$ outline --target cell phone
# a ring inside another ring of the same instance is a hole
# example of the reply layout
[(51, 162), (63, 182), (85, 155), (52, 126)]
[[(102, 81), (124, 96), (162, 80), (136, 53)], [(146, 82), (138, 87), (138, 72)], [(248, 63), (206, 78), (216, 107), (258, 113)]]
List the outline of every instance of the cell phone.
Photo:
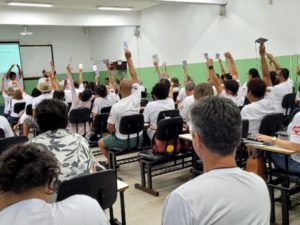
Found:
[(123, 43), (124, 50), (128, 50), (128, 43), (129, 42), (125, 41)]
[(215, 57), (217, 61), (220, 57), (220, 54), (218, 53), (217, 52)]
[(208, 59), (209, 55), (208, 57), (208, 53), (204, 53), (204, 58), (207, 59)]
[(156, 63), (160, 60), (159, 59), (157, 54), (153, 54), (152, 57), (153, 62), (157, 62)]
[(78, 67), (79, 69), (83, 69), (83, 64), (79, 64)]
[(186, 66), (187, 64), (187, 60), (183, 60), (182, 62), (183, 66)]
[(257, 43), (262, 44), (268, 41), (268, 39), (264, 38), (258, 38), (258, 39), (254, 41)]
[(96, 72), (97, 70), (97, 65), (93, 65), (93, 71)]

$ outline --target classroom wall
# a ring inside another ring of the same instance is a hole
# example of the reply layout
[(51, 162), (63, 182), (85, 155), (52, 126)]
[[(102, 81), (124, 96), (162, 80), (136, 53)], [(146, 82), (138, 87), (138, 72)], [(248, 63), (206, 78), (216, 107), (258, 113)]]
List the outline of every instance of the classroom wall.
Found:
[(79, 27), (68, 27), (36, 26), (31, 26), (27, 29), (35, 34), (31, 36), (27, 37), (20, 36), (20, 32), (23, 30), (23, 26), (10, 26), (0, 25), (0, 41), (19, 41), (21, 45), (31, 44), (35, 45), (42, 44), (53, 44), (54, 60), (58, 74), (59, 73), (65, 73), (65, 69), (67, 64), (71, 62), (75, 65), (82, 63), (85, 65), (84, 71), (91, 71), (92, 64), (90, 60), (91, 55), (90, 50), (89, 35), (88, 31), (84, 32), (84, 29)]

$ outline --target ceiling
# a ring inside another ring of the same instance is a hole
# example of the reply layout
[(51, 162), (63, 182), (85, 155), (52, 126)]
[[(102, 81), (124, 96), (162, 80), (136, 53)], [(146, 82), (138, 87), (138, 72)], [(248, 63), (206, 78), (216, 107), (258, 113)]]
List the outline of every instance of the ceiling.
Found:
[[(139, 11), (159, 5), (162, 2), (158, 2), (154, 0), (12, 0), (10, 1), (25, 2), (30, 2), (47, 3), (51, 3), (55, 5), (55, 8), (60, 9), (73, 9), (92, 10), (96, 10), (97, 5), (98, 6), (108, 6), (129, 7), (133, 7), (135, 11)], [(10, 0), (0, 0), (0, 5), (4, 6), (6, 2)]]

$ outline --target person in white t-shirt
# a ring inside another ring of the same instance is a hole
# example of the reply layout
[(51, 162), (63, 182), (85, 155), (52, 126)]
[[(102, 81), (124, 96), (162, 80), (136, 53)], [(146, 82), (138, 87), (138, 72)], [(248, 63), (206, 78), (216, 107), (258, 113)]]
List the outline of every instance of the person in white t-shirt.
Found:
[(13, 93), (12, 99), (10, 105), (10, 117), (9, 115), (8, 119), (10, 123), (15, 125), (18, 122), (19, 118), (19, 113), (15, 112), (14, 109), (16, 104), (19, 103), (24, 103), (26, 104), (24, 97), (23, 99), (22, 91), (20, 89), (16, 89), (15, 91), (14, 89), (14, 95)]
[[(129, 50), (125, 50), (125, 55), (127, 63), (131, 78), (131, 80), (127, 80), (125, 79), (121, 80), (119, 89), (122, 99), (118, 102), (112, 106), (109, 117), (107, 123), (109, 124), (107, 125), (108, 131), (112, 134), (105, 136), (107, 137), (102, 138), (98, 141), (98, 145), (101, 151), (105, 157), (106, 161), (101, 163), (103, 166), (108, 167), (108, 152), (107, 148), (111, 147), (115, 147), (123, 149), (127, 144), (127, 136), (120, 133), (119, 129), (121, 118), (124, 116), (139, 114), (140, 110), (140, 106), (141, 98), (136, 95), (132, 94), (132, 85), (137, 82), (138, 78), (133, 64), (131, 53)], [(130, 136), (130, 142), (128, 147), (135, 147), (137, 142), (137, 138), (139, 138), (139, 143), (142, 143), (143, 139), (142, 131), (138, 136), (134, 134)]]
[[(282, 147), (288, 149), (296, 151), (297, 153), (291, 155), (288, 160), (288, 164), (289, 172), (294, 173), (300, 173), (300, 112), (298, 112), (294, 117), (288, 127), (287, 131), (289, 139), (287, 140), (280, 139), (280, 138), (263, 135), (261, 134), (257, 135), (257, 140)], [(272, 158), (275, 165), (277, 167), (281, 169), (285, 169), (285, 157), (284, 155), (276, 154), (272, 154)]]
[(269, 98), (265, 98), (266, 90), (266, 85), (264, 81), (259, 78), (255, 78), (250, 80), (247, 83), (247, 97), (250, 103), (250, 104), (245, 105), (241, 111), (241, 115), (242, 119), (250, 121), (249, 122), (249, 137), (255, 139), (256, 136), (259, 132), (259, 128), (262, 120), (265, 115), (272, 114), (276, 110), (272, 102)]
[[(267, 88), (270, 93), (269, 97), (272, 102), (272, 103), (276, 109), (276, 112), (279, 112), (285, 114), (285, 110), (282, 106), (282, 102), (283, 98), (285, 95), (293, 92), (293, 82), (289, 77), (289, 70), (285, 68), (281, 68), (279, 64), (277, 63), (272, 55), (266, 53), (265, 46), (264, 44), (260, 44), (259, 51), (261, 59), (262, 67), (263, 79), (265, 82), (267, 86)], [(276, 85), (272, 86), (272, 82), (270, 77), (270, 73), (266, 58), (266, 56), (268, 57), (271, 62), (275, 65), (276, 71)]]
[(98, 85), (95, 90), (95, 94), (97, 95), (93, 104), (92, 113), (93, 118), (95, 118), (98, 114), (102, 114), (101, 113), (102, 108), (109, 107), (116, 103), (115, 93), (108, 93), (106, 86), (102, 85)]
[(42, 74), (43, 76), (39, 78), (38, 83), (39, 84), (46, 82), (50, 82), (50, 72), (46, 71), (48, 70), (43, 69), (42, 72)]
[(213, 88), (209, 83), (200, 83), (202, 84), (197, 85), (194, 90), (194, 94), (185, 98), (182, 102), (179, 107), (180, 114), (183, 119), (187, 124), (190, 129), (191, 126), (191, 115), (190, 113), (191, 107), (194, 102), (199, 100), (204, 97), (214, 95)]
[(6, 91), (5, 88), (5, 77), (3, 74), (2, 80), (2, 84), (1, 88), (2, 92), (2, 96), (4, 100), (4, 114), (3, 114), (7, 119), (10, 114), (10, 110), (12, 97), (14, 92), (14, 89), (11, 87), (9, 87)]
[[(152, 92), (151, 92), (155, 100), (147, 104), (145, 108), (143, 113), (144, 117), (144, 122), (149, 123), (149, 127), (147, 130), (147, 134), (149, 139), (152, 140), (157, 128), (157, 122), (158, 114), (162, 111), (175, 109), (175, 104), (173, 100), (173, 99), (168, 97), (169, 91), (167, 85), (163, 83), (158, 83), (153, 87)], [(147, 140), (144, 140), (144, 144), (145, 142)]]
[(265, 182), (258, 176), (253, 173), (246, 172), (237, 167), (235, 160), (235, 151), (240, 142), (241, 136), (241, 128), (242, 122), (239, 109), (230, 99), (212, 96), (202, 98), (201, 101), (194, 102), (191, 111), (193, 146), (196, 153), (202, 160), (204, 165), (204, 174), (199, 176), (188, 182), (182, 185), (170, 194), (165, 201), (163, 209), (162, 221), (162, 225), (208, 225), (251, 224), (268, 225), (270, 222), (270, 202), (269, 193)]
[(18, 145), (4, 152), (0, 159), (0, 211), (0, 224), (11, 225), (21, 224), (24, 225), (59, 225), (64, 224), (81, 225), (85, 224), (92, 225), (109, 225), (108, 221), (102, 209), (97, 201), (85, 195), (74, 195), (62, 201), (53, 203), (48, 203), (51, 197), (57, 188), (57, 178), (60, 171), (57, 159), (44, 145), (26, 144), (24, 145)]
[(42, 93), (41, 95), (33, 99), (32, 104), (33, 113), (33, 117), (35, 117), (35, 112), (38, 105), (40, 103), (45, 99), (51, 99), (53, 94), (52, 92), (52, 88), (50, 83), (48, 82), (44, 82), (37, 85), (37, 89)]
[[(8, 88), (11, 87), (15, 89), (19, 88), (18, 87), (18, 82), (23, 79), (23, 72), (19, 65), (15, 64), (13, 64), (9, 69), (6, 74), (5, 79), (6, 77), (6, 84)], [(18, 77), (16, 73), (11, 70), (16, 66), (18, 69)]]
[[(233, 76), (232, 74), (232, 78), (236, 78), (227, 80), (224, 81), (224, 85), (223, 87), (220, 80), (217, 76), (214, 70), (213, 64), (213, 60), (212, 59), (208, 59), (207, 63), (208, 69), (208, 75), (212, 82), (215, 87), (219, 97), (222, 97), (230, 99), (238, 106), (240, 107), (244, 105), (245, 98), (246, 92), (245, 88), (241, 87), (240, 86), (238, 80), (234, 80), (238, 78), (237, 75)], [(234, 73), (237, 74), (237, 73), (238, 72)]]
[(180, 114), (185, 122), (189, 122), (188, 113), (189, 109), (191, 105), (194, 101), (194, 96), (193, 96), (195, 88), (195, 86), (194, 82), (187, 82), (185, 86), (186, 97), (180, 102), (178, 106), (178, 111), (179, 109)]
[(1, 128), (4, 132), (5, 138), (9, 137), (13, 137), (14, 135), (14, 134), (8, 121), (4, 116), (0, 116), (0, 130)]

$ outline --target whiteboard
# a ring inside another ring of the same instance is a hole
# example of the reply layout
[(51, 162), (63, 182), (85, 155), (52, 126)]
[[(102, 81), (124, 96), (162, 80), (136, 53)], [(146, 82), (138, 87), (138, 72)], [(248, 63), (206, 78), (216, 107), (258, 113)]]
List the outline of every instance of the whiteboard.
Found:
[(21, 57), (24, 76), (24, 78), (38, 78), (42, 76), (42, 72), (43, 68), (48, 70), (50, 66), (49, 61), (53, 60), (52, 49), (52, 45), (35, 45), (37, 46), (29, 45), (21, 45), (20, 48), (20, 53)]

